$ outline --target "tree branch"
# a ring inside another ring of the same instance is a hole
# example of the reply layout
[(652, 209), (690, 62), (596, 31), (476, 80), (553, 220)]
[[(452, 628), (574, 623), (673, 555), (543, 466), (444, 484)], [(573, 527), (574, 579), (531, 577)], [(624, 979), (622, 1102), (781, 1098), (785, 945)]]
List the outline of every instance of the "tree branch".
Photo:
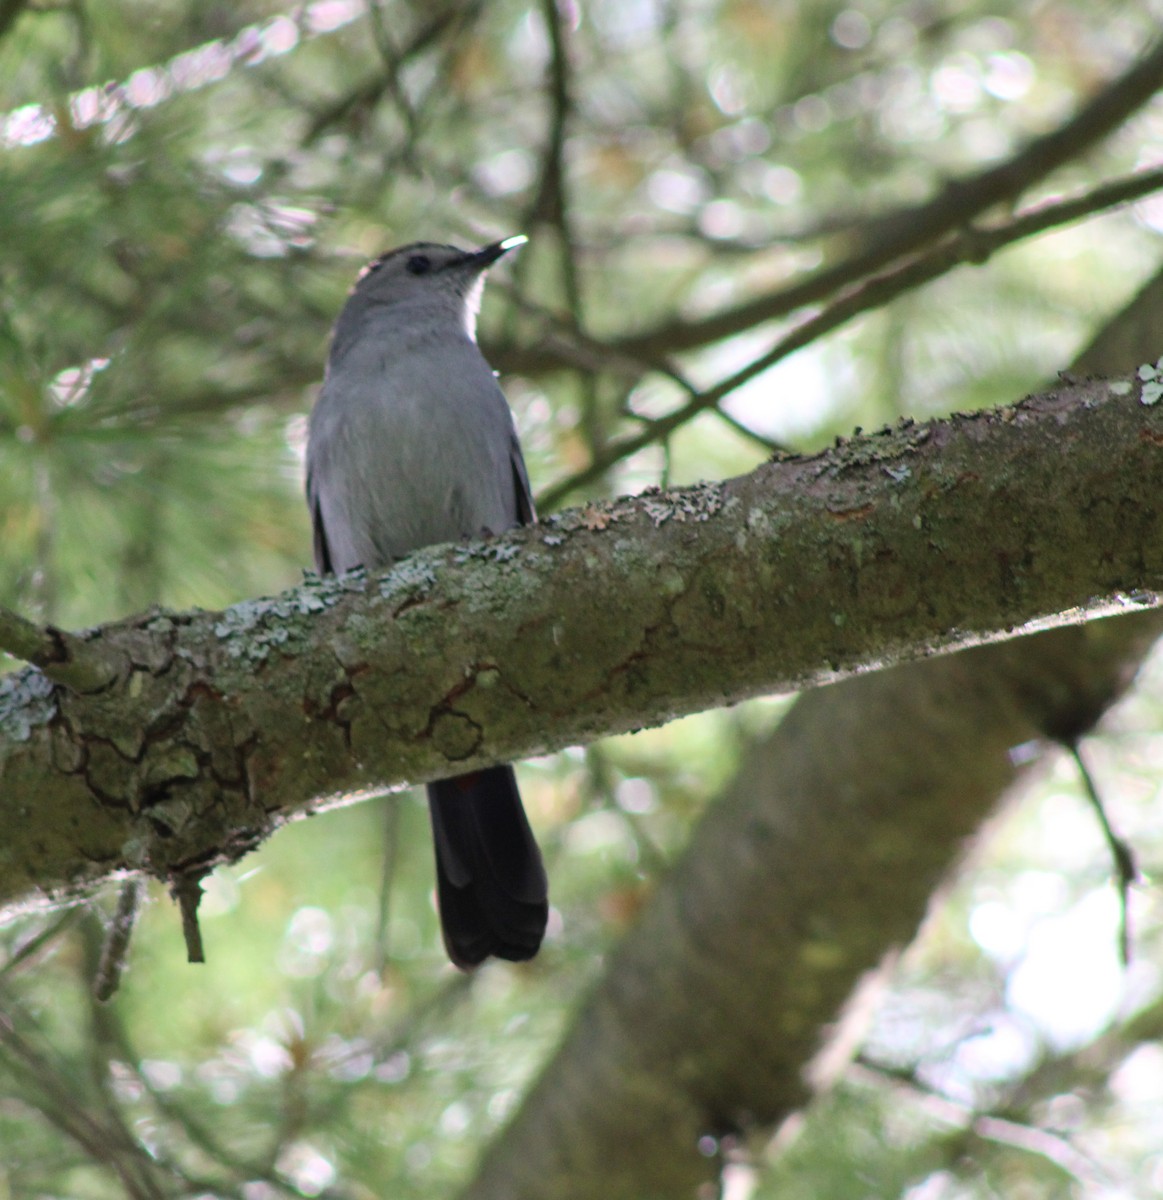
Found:
[(16, 613), (0, 606), (0, 651), (36, 666), (50, 679), (79, 692), (96, 692), (108, 686), (126, 669), (126, 664), (116, 652), (108, 653), (101, 647), (88, 644), (79, 637), (51, 626), (39, 626)]
[[(608, 357), (658, 363), (677, 353), (701, 347), (787, 315), (804, 306), (816, 304), (973, 221), (1003, 202), (1014, 201), (1058, 168), (1082, 156), (1147, 103), (1163, 84), (1163, 45), (1161, 41), (1060, 126), (1031, 141), (1009, 159), (968, 178), (952, 181), (933, 199), (893, 212), (875, 222), (879, 235), (853, 253), (803, 279), (719, 313), (689, 321), (668, 320), (653, 327), (613, 339), (605, 350)], [(493, 354), (492, 362), (503, 371), (533, 374), (560, 368), (560, 353), (535, 346), (509, 347)]]
[[(639, 1196), (697, 1196), (716, 1166), (699, 1152), (699, 1140), (777, 1124), (810, 1099), (809, 1066), (831, 1035), (855, 986), (890, 950), (911, 942), (933, 894), (1004, 790), (1021, 778), (1009, 748), (1039, 737), (1041, 725), (1084, 691), (1108, 703), (1118, 695), (1160, 627), (1159, 613), (1094, 623), (868, 676), (803, 696), (706, 813), (678, 866), (665, 878), (607, 964), (605, 973), (508, 1129), (494, 1142), (461, 1200), (638, 1200)], [(829, 1049), (831, 1070), (843, 1065), (856, 1027)]]
[[(1026, 238), (1143, 197), (1163, 188), (1163, 168), (1140, 172), (1063, 201), (1042, 204), (1012, 220), (992, 227), (967, 229), (953, 234), (935, 247), (851, 288), (823, 309), (790, 330), (770, 350), (710, 388), (691, 392), (686, 402), (670, 414), (650, 421), (642, 430), (610, 442), (587, 465), (543, 491), (536, 500), (540, 508), (551, 509), (574, 491), (600, 478), (611, 466), (646, 447), (660, 442), (701, 413), (716, 407), (727, 396), (785, 359), (853, 319), (937, 279), (964, 263), (982, 264), (999, 251)], [(681, 377), (669, 370), (667, 376), (681, 383)]]
[[(471, 3), (452, 3), (434, 13), (416, 29), (399, 52), (392, 52), (384, 70), (357, 84), (352, 90), (333, 100), (314, 116), (302, 138), (302, 144), (308, 147), (338, 124), (375, 107), (389, 93), (407, 108), (406, 98), (401, 94), (399, 76), (402, 65), (428, 48), (450, 32), (457, 33), (469, 27), (477, 18), (482, 8), (481, 0), (471, 0)], [(410, 134), (413, 138), (417, 130), (413, 113), (404, 117)], [(380, 18), (378, 12), (371, 17), (378, 22)], [(385, 46), (381, 41), (381, 54)]]
[(1163, 85), (1163, 39), (1059, 127), (1033, 140), (1009, 159), (970, 178), (950, 182), (941, 194), (919, 205), (898, 212), (879, 222), (880, 237), (850, 256), (800, 282), (727, 311), (694, 321), (668, 324), (664, 329), (629, 335), (616, 341), (618, 350), (644, 357), (705, 345), (816, 302), (956, 228), (965, 225), (1002, 201), (1014, 200), (1062, 165), (1078, 158), (1141, 108)]
[(1163, 490), (1163, 407), (1140, 404), (1137, 383), (1094, 381), (1066, 386), (1006, 410), (899, 428), (845, 443), (827, 454), (772, 463), (736, 480), (589, 507), (483, 544), (432, 548), (384, 575), (315, 580), (273, 599), (241, 604), (222, 613), (149, 613), (86, 634), (94, 647), (131, 664), (124, 678), (94, 696), (70, 693), (30, 669), (0, 680), (0, 817), (7, 844), (0, 899), (91, 884), (118, 870), (146, 871), (171, 883), (246, 852), (280, 823), (328, 802), (534, 754), (768, 692), (817, 685), (894, 662), (1155, 602), (1163, 583), (1163, 532), (1156, 498)]

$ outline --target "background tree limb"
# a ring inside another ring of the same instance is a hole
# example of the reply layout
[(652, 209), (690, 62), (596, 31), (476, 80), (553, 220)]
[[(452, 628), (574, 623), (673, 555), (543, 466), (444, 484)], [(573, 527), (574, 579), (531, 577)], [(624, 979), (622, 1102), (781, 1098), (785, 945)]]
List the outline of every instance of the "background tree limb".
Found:
[[(808, 1068), (858, 982), (892, 950), (911, 942), (942, 879), (959, 863), (967, 842), (1007, 792), (1030, 774), (1032, 761), (1019, 768), (1010, 750), (1030, 740), (1075, 738), (1087, 732), (1128, 687), (1141, 660), (1163, 629), (1163, 616), (1154, 612), (1100, 621), (885, 671), (802, 695), (773, 734), (749, 747), (738, 773), (696, 830), (682, 861), (658, 889), (510, 1126), (495, 1141), (461, 1200), (573, 1200), (693, 1194), (718, 1168), (699, 1148), (699, 1139), (777, 1123), (804, 1104), (810, 1095)], [(1079, 370), (1115, 371), (1157, 352), (1163, 273), (1156, 276), (1076, 361)], [(834, 1048), (842, 1064), (847, 1045)]]
[[(1103, 88), (1059, 126), (1032, 140), (1006, 160), (983, 170), (975, 176), (950, 182), (937, 196), (859, 226), (865, 243), (837, 262), (768, 295), (757, 297), (728, 310), (690, 321), (673, 320), (614, 339), (608, 349), (609, 354), (658, 363), (667, 356), (720, 340), (820, 301), (903, 258), (913, 254), (949, 232), (962, 229), (997, 204), (1013, 202), (1054, 171), (1106, 137), (1152, 98), (1163, 82), (1163, 42), (1157, 42), (1122, 75)], [(499, 362), (503, 369), (530, 372), (553, 367), (556, 363), (538, 356), (535, 346), (503, 352)]]

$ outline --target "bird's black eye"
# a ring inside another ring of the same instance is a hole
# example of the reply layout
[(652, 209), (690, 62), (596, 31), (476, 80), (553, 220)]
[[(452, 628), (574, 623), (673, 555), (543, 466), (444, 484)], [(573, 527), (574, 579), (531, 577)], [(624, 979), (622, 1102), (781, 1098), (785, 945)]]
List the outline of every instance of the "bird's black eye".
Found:
[(406, 263), (406, 268), (411, 274), (419, 276), (427, 273), (431, 268), (431, 261), (428, 256), (421, 254), (417, 254), (409, 257)]

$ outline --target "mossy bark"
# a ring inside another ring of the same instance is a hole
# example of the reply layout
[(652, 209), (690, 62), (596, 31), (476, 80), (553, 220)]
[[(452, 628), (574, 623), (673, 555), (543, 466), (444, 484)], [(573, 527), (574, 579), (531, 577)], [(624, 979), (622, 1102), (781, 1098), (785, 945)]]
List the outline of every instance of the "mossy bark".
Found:
[(33, 668), (6, 678), (0, 691), (0, 826), (4, 831), (0, 902), (87, 885), (117, 871), (141, 870), (170, 879), (240, 856), (280, 822), (346, 798), (574, 744), (765, 693), (808, 687), (918, 657), (1155, 602), (1163, 583), (1163, 407), (1141, 403), (1138, 383), (1089, 381), (1065, 384), (1011, 408), (896, 428), (846, 442), (823, 454), (770, 463), (741, 478), (586, 507), (486, 543), (436, 548), (411, 557), (386, 574), (310, 581), (290, 592), (216, 613), (149, 613), (78, 635), (99, 662), (123, 664), (114, 681), (92, 692), (52, 684)]

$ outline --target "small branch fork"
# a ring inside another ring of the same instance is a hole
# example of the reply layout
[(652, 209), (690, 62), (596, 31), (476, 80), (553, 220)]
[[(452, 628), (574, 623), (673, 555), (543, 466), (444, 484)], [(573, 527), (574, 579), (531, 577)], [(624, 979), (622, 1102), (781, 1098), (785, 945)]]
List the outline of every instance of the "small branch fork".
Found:
[(0, 607), (0, 651), (37, 667), (49, 679), (79, 693), (89, 694), (102, 691), (116, 681), (127, 669), (125, 661), (119, 654), (86, 642), (79, 636), (48, 625), (41, 626), (8, 609)]

